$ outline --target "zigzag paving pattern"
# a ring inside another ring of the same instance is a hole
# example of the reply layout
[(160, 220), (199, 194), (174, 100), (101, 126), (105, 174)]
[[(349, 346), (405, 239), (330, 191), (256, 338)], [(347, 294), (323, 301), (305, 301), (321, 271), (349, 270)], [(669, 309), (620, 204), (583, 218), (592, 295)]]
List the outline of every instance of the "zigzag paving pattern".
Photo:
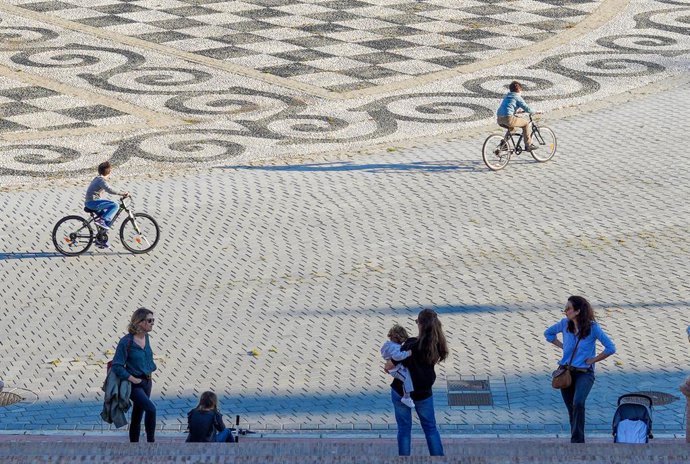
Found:
[[(434, 306), (442, 313), (454, 356), (440, 368), (436, 393), (439, 421), (446, 432), (566, 431), (562, 403), (546, 382), (557, 356), (542, 340), (543, 327), (557, 319), (566, 295), (583, 292), (596, 303), (602, 323), (615, 339), (621, 353), (601, 366), (587, 416), (590, 431), (607, 431), (617, 395), (630, 389), (674, 392), (690, 359), (684, 334), (688, 300), (688, 173), (684, 122), (673, 109), (690, 105), (687, 70), (690, 56), (690, 0), (514, 1), (255, 0), (242, 2), (157, 0), (19, 1), (0, 2), (0, 257), (0, 378), (27, 399), (0, 411), (0, 429), (99, 429), (99, 388), (109, 351), (135, 305), (152, 305), (158, 318), (154, 342), (160, 367), (154, 392), (162, 428), (179, 431), (198, 392), (211, 387), (221, 395), (224, 412), (241, 414), (254, 429), (390, 429), (393, 423), (377, 350), (389, 325), (413, 316), (422, 305)], [(48, 233), (59, 216), (80, 212), (85, 179), (104, 158), (117, 164), (117, 183), (134, 192), (137, 210), (151, 212), (163, 225), (163, 242), (151, 255), (133, 257), (121, 248), (67, 260), (53, 253)], [(559, 154), (544, 166), (518, 158), (502, 174), (488, 173), (479, 154), (506, 83), (515, 78), (525, 82), (527, 100), (548, 113), (576, 113), (573, 117), (548, 121), (559, 137)], [(488, 380), (495, 399), (492, 407), (451, 408), (446, 382), (460, 376)], [(656, 430), (674, 435), (683, 428), (681, 401), (657, 409)], [(419, 149), (395, 149), (425, 138)]]
[[(411, 329), (411, 320), (421, 306), (433, 306), (441, 313), (453, 356), (439, 367), (435, 395), (439, 421), (446, 433), (563, 433), (568, 429), (559, 394), (550, 388), (549, 377), (559, 353), (543, 340), (543, 328), (559, 319), (566, 295), (583, 292), (596, 304), (599, 320), (618, 345), (618, 354), (597, 367), (597, 380), (588, 404), (588, 431), (607, 433), (618, 395), (633, 390), (653, 390), (675, 395), (690, 363), (690, 351), (684, 329), (688, 324), (690, 211), (687, 201), (690, 172), (686, 161), (684, 121), (677, 118), (650, 121), (643, 132), (629, 118), (663, 113), (666, 108), (690, 103), (687, 79), (672, 90), (637, 99), (614, 108), (553, 122), (562, 147), (553, 162), (541, 164), (519, 157), (498, 175), (486, 171), (475, 156), (483, 136), (396, 152), (318, 163), (269, 166), (233, 165), (187, 176), (112, 180), (133, 192), (137, 210), (152, 213), (163, 225), (162, 243), (150, 255), (132, 256), (114, 239), (112, 252), (93, 251), (80, 258), (66, 259), (54, 253), (48, 231), (60, 216), (80, 212), (84, 186), (57, 186), (3, 194), (0, 212), (0, 298), (2, 374), (8, 388), (26, 388), (37, 395), (33, 402), (0, 409), (0, 424), (5, 429), (100, 430), (99, 414), (104, 365), (133, 308), (148, 305), (157, 311), (153, 343), (158, 364), (154, 392), (161, 427), (179, 432), (200, 391), (210, 388), (220, 393), (223, 411), (255, 429), (351, 430), (386, 431), (393, 428), (387, 378), (380, 370), (379, 348), (389, 326), (398, 321)], [(447, 381), (459, 378), (488, 379), (495, 399), (493, 407), (449, 407)], [(682, 432), (684, 402), (676, 401), (655, 408), (655, 430), (662, 435)], [(620, 150), (621, 133), (635, 150)], [(665, 156), (654, 155), (663, 143)]]

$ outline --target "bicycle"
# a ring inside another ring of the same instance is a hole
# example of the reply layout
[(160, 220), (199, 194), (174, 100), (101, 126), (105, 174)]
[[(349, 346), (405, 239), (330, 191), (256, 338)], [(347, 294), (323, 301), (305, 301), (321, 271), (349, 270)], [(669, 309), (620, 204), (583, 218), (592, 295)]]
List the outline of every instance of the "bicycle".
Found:
[[(64, 217), (58, 221), (53, 230), (52, 235), (53, 244), (58, 252), (67, 256), (77, 256), (87, 251), (95, 240), (99, 242), (104, 243), (108, 241), (108, 230), (96, 225), (95, 220), (101, 216), (97, 211), (85, 207), (84, 211), (90, 214), (90, 220), (77, 215), (72, 215)], [(111, 223), (114, 224), (120, 215), (125, 212), (127, 217), (121, 225), (119, 232), (121, 244), (129, 251), (136, 254), (142, 254), (151, 251), (158, 243), (160, 236), (160, 229), (153, 217), (144, 213), (134, 213), (133, 208), (133, 201), (130, 197), (120, 197), (119, 208)], [(126, 198), (130, 198), (129, 204), (125, 203)], [(96, 226), (95, 235), (92, 223)]]
[[(482, 149), (483, 155), (483, 159), (488, 168), (494, 171), (502, 170), (508, 163), (513, 155), (518, 156), (525, 150), (522, 146), (523, 136), (521, 132), (516, 143), (513, 132), (514, 128), (503, 125), (500, 126), (507, 129), (505, 135), (491, 134), (485, 141)], [(553, 130), (545, 126), (537, 126), (530, 113), (529, 117), (532, 139), (532, 143), (538, 143), (541, 149), (530, 151), (533, 158), (538, 162), (546, 162), (553, 158), (557, 149), (557, 140)]]

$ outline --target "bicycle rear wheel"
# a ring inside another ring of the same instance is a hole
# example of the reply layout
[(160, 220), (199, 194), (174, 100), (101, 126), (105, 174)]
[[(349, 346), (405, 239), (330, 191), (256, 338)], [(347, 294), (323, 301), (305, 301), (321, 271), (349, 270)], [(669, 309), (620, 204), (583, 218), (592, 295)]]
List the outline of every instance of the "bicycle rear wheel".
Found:
[(495, 171), (503, 169), (509, 162), (511, 154), (510, 145), (502, 135), (492, 134), (485, 141), (482, 149), (484, 162), (488, 168)]
[(87, 251), (93, 242), (94, 232), (87, 220), (79, 216), (66, 216), (59, 221), (55, 226), (52, 233), (52, 237), (53, 243), (57, 251), (66, 256), (76, 256)]
[(122, 223), (120, 230), (120, 239), (123, 246), (132, 253), (141, 254), (149, 252), (157, 245), (160, 236), (160, 232), (158, 224), (150, 215), (143, 213), (134, 213), (134, 222), (130, 216)]
[(549, 128), (544, 126), (540, 126), (532, 133), (533, 143), (540, 144), (540, 149), (534, 150), (531, 153), (534, 159), (539, 162), (545, 162), (550, 160), (555, 155), (557, 148), (557, 140), (554, 132)]

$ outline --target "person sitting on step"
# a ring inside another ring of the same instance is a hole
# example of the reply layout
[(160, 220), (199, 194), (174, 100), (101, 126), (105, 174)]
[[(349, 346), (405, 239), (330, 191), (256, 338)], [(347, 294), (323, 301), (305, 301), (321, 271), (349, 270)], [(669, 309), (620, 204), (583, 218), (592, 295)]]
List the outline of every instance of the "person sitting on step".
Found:
[(185, 442), (235, 442), (234, 438), (232, 434), (232, 429), (226, 428), (223, 421), (222, 414), (218, 409), (218, 402), (217, 395), (210, 391), (206, 391), (201, 394), (198, 405), (188, 413), (188, 436)]

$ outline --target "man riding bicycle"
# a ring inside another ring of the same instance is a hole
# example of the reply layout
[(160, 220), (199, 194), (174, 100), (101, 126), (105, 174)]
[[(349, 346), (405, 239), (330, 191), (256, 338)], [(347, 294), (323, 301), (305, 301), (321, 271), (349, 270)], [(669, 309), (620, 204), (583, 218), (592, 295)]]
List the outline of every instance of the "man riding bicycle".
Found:
[(526, 151), (538, 150), (539, 146), (532, 143), (530, 127), (530, 120), (515, 116), (522, 111), (527, 113), (534, 114), (539, 113), (530, 108), (521, 96), (522, 86), (518, 81), (512, 81), (509, 86), (510, 92), (506, 94), (497, 111), (497, 122), (501, 127), (512, 128), (518, 127), (522, 128)]
[[(99, 175), (92, 180), (87, 190), (85, 198), (85, 207), (98, 213), (99, 217), (95, 221), (96, 225), (104, 229), (110, 229), (113, 219), (119, 208), (118, 204), (113, 201), (100, 198), (103, 191), (113, 195), (118, 195), (122, 197), (127, 197), (130, 192), (119, 192), (110, 187), (107, 180), (112, 170), (112, 165), (107, 161), (98, 165), (98, 171)], [(101, 248), (109, 248), (107, 241), (102, 243), (96, 243)]]

